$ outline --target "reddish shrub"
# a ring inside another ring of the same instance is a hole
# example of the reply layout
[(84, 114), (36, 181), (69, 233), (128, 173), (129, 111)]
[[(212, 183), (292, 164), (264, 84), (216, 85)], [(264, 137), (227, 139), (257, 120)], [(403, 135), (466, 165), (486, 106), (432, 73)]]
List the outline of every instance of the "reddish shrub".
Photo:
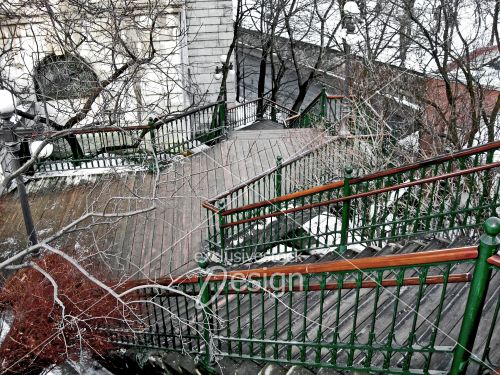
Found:
[(28, 374), (37, 372), (51, 364), (59, 364), (68, 359), (76, 359), (82, 350), (99, 356), (112, 348), (104, 332), (97, 327), (116, 327), (134, 315), (113, 297), (93, 283), (73, 266), (57, 255), (49, 254), (37, 261), (38, 265), (53, 277), (59, 287), (58, 296), (65, 306), (65, 317), (62, 321), (62, 308), (54, 302), (52, 285), (46, 277), (33, 268), (23, 269), (8, 279), (0, 292), (0, 310), (10, 309), (14, 315), (14, 320), (8, 335), (0, 347), (0, 373), (19, 373)]

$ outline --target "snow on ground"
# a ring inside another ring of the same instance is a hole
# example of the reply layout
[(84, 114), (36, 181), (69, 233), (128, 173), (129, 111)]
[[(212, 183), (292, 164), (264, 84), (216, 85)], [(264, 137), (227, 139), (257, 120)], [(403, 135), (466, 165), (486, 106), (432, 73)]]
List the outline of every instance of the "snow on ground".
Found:
[(66, 362), (61, 365), (55, 366), (50, 367), (43, 371), (41, 375), (73, 375), (77, 374), (84, 375), (112, 375), (112, 373), (102, 367), (99, 363), (92, 359), (91, 359), (89, 355), (83, 352), (82, 358), (78, 361), (67, 360)]
[(285, 263), (294, 259), (297, 257), (297, 250), (291, 247), (288, 247), (284, 245), (280, 244), (265, 252), (263, 257), (255, 261), (255, 263), (276, 262), (285, 262)]
[[(69, 161), (54, 162), (46, 165), (46, 168), (55, 169), (52, 171), (38, 171), (31, 177), (37, 179), (51, 177), (78, 177), (72, 180), (72, 185), (77, 185), (86, 180), (89, 175), (97, 175), (115, 173), (136, 172), (149, 170), (149, 165), (128, 165), (130, 162), (117, 157), (111, 154), (104, 154), (97, 159), (81, 163), (76, 170), (73, 163)], [(194, 147), (188, 150), (193, 155), (206, 151), (211, 147), (197, 141), (193, 142)], [(169, 162), (179, 162), (186, 157), (182, 155), (176, 155), (170, 158)]]
[(0, 316), (0, 346), (7, 336), (10, 330), (13, 321), (13, 317), (12, 313), (6, 311), (1, 315)]
[(419, 133), (418, 131), (411, 134), (404, 138), (400, 139), (397, 143), (403, 148), (407, 151), (414, 153), (417, 153), (419, 150)]
[(4, 241), (0, 243), (0, 245), (13, 245), (17, 244), (17, 240), (14, 238), (10, 237), (4, 240)]

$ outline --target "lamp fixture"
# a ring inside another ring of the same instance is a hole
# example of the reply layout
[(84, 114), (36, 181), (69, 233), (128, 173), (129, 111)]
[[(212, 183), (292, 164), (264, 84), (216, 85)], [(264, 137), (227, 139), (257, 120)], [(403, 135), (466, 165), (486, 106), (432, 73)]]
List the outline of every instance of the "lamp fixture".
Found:
[(5, 119), (9, 119), (13, 114), (15, 112), (16, 104), (17, 106), (17, 101), (14, 95), (10, 92), (7, 90), (3, 89), (1, 90), (0, 91), (0, 117)]

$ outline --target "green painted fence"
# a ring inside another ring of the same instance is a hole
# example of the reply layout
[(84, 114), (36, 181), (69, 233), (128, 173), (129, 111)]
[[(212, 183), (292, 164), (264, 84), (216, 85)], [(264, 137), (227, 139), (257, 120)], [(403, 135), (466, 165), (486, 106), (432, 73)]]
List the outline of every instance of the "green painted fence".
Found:
[(226, 131), (224, 103), (220, 102), (183, 112), (177, 115), (161, 119), (150, 119), (147, 125), (133, 126), (71, 129), (58, 134), (53, 132), (38, 132), (28, 129), (16, 129), (16, 133), (22, 142), (29, 143), (36, 140), (43, 140), (49, 138), (53, 148), (53, 153), (49, 158), (36, 160), (35, 171), (51, 172), (65, 170), (105, 168), (140, 166), (149, 166), (171, 160), (172, 156), (184, 153), (203, 144), (216, 142), (224, 136)]
[[(240, 262), (270, 254), (320, 250), (326, 248), (343, 250), (356, 244), (381, 246), (389, 241), (439, 232), (451, 239), (463, 234), (474, 236), (484, 219), (491, 215), (498, 215), (500, 187), (498, 173), (499, 162), (494, 162), (494, 153), (500, 149), (500, 142), (493, 142), (482, 146), (361, 177), (353, 177), (350, 170), (343, 180), (306, 190), (242, 205), (238, 205), (239, 200), (233, 196), (250, 191), (240, 187), (229, 194), (205, 203), (209, 219), (209, 247), (225, 261)], [(288, 175), (282, 173), (280, 187), (287, 184)]]
[[(500, 219), (491, 217), (486, 223), (480, 246), (317, 263), (207, 274), (205, 262), (201, 263), (200, 275), (173, 280), (168, 278), (157, 281), (157, 286), (141, 286), (151, 281), (139, 281), (133, 285), (144, 294), (140, 297), (144, 324), (143, 329), (132, 329), (125, 325), (120, 329), (108, 329), (110, 340), (117, 345), (177, 351), (197, 356), (205, 367), (216, 366), (216, 361), (225, 357), (291, 365), (386, 374), (464, 374), (469, 364), (491, 370), (497, 367), (490, 361), (500, 360), (499, 352), (491, 350), (493, 331), (479, 348), (474, 346), (480, 322), (485, 321), (487, 329), (499, 326), (483, 315), (487, 304), (488, 287), (497, 291), (500, 280), (491, 277), (491, 267), (500, 244)], [(498, 305), (494, 315), (498, 317)]]

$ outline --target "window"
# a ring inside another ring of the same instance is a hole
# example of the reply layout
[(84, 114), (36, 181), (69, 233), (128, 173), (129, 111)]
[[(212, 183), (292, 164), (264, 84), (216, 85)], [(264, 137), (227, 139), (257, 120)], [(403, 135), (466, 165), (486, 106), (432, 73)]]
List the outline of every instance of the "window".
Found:
[(34, 81), (36, 94), (38, 100), (57, 100), (87, 97), (94, 91), (98, 84), (98, 79), (95, 73), (83, 59), (73, 55), (65, 54), (67, 55), (50, 55), (44, 58), (36, 67)]

